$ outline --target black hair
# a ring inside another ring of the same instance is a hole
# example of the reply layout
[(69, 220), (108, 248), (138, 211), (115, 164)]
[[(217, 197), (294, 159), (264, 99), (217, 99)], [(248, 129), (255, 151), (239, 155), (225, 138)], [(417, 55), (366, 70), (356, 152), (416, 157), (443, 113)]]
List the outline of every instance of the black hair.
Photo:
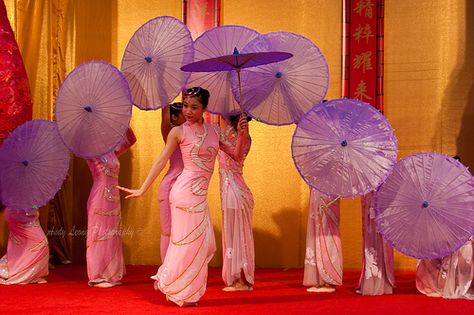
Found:
[(173, 115), (177, 116), (182, 112), (183, 104), (180, 102), (177, 102), (170, 104), (170, 116)]
[(186, 89), (184, 92), (184, 97), (197, 97), (203, 106), (203, 109), (206, 109), (208, 104), (210, 95), (209, 91), (203, 88), (199, 87), (191, 87), (193, 88)]
[[(229, 116), (229, 121), (230, 119), (231, 124), (238, 123), (238, 122), (240, 119), (240, 114), (235, 114), (237, 115), (233, 115)], [(248, 115), (247, 114), (246, 120), (247, 118), (247, 122), (251, 121), (252, 119), (252, 117)]]

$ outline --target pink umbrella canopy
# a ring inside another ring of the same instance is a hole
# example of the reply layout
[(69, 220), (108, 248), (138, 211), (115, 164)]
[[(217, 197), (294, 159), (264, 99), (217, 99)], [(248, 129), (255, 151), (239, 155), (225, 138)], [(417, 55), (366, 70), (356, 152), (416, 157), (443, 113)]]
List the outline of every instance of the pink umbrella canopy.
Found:
[(292, 154), (295, 165), (303, 179), (310, 185), (325, 195), (343, 197), (352, 197), (365, 194), (374, 190), (382, 183), (396, 163), (397, 153), (397, 141), (393, 129), (383, 115), (369, 104), (353, 99), (335, 99), (315, 106), (300, 119), (294, 133), (292, 143)]
[(91, 158), (98, 157), (113, 150), (123, 141), (130, 122), (132, 106), (130, 92), (127, 82), (121, 72), (112, 65), (101, 61), (91, 61), (78, 66), (68, 75), (61, 85), (56, 99), (55, 116), (61, 137), (68, 148), (76, 155), (83, 158)]
[[(214, 28), (205, 32), (197, 38), (194, 44), (195, 51), (194, 62), (197, 62), (224, 56), (232, 55), (236, 48), (239, 52), (249, 42), (260, 34), (254, 30), (243, 26), (233, 25), (227, 25)], [(212, 72), (196, 72), (192, 73), (187, 86), (199, 86), (208, 90), (211, 96), (208, 103), (207, 111), (216, 114), (228, 114), (240, 111), (240, 107), (233, 98), (230, 79), (231, 74), (229, 70), (234, 70), (232, 66), (226, 71), (218, 70), (212, 70)]]
[[(242, 52), (244, 54), (250, 52), (281, 51), (290, 53), (294, 56), (287, 60), (247, 69), (241, 72), (241, 85), (243, 96), (243, 110), (258, 120), (271, 125), (286, 125), (298, 121), (302, 115), (312, 108), (314, 104), (321, 102), (325, 96), (329, 83), (329, 71), (327, 63), (319, 48), (304, 36), (287, 32), (274, 32), (259, 36), (246, 45)], [(232, 82), (233, 92), (236, 99), (239, 100), (238, 78), (233, 75)]]
[(185, 86), (190, 74), (180, 70), (180, 67), (193, 61), (194, 51), (191, 34), (185, 24), (173, 17), (167, 16), (160, 16), (147, 22), (137, 30), (128, 43), (123, 56), (121, 69), (130, 86), (133, 104), (143, 110), (156, 110), (172, 102), (179, 94)]
[(390, 175), (377, 191), (375, 201), (376, 222), (379, 230), (387, 241), (395, 248), (405, 254), (420, 259), (432, 259), (449, 255), (467, 242), (474, 233), (474, 179), (466, 167), (454, 159), (443, 154), (431, 152), (414, 154), (403, 159), (398, 162)]
[(68, 172), (70, 155), (59, 135), (56, 124), (50, 121), (42, 120), (32, 120), (21, 125), (12, 132), (0, 148), (0, 173), (1, 201), (12, 210), (26, 211), (43, 206), (52, 199), (61, 186)]

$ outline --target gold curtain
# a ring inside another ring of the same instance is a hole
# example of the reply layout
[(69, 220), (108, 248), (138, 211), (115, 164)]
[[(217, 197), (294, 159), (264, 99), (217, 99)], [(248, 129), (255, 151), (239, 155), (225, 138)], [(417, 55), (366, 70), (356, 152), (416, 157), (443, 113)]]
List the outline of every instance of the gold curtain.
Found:
[[(466, 165), (474, 166), (474, 151), (467, 144), (473, 131), (474, 97), (473, 87), (474, 63), (472, 44), (467, 37), (474, 29), (474, 3), (466, 0), (427, 0), (415, 1), (385, 0), (385, 112), (397, 133), (401, 157), (419, 151), (438, 151), (449, 154), (460, 153)], [(138, 27), (151, 18), (161, 15), (168, 15), (181, 18), (183, 1), (175, 0), (100, 0), (47, 0), (41, 1), (5, 0), (27, 68), (34, 100), (34, 118), (51, 118), (55, 93), (61, 80), (75, 65), (94, 59), (102, 59), (119, 67), (121, 58), (128, 41)], [(295, 267), (303, 265), (309, 190), (298, 174), (291, 159), (290, 144), (294, 126), (275, 127), (253, 122), (250, 126), (253, 139), (253, 147), (247, 159), (244, 174), (255, 198), (254, 225), (256, 248), (256, 262), (258, 267)], [(330, 0), (259, 1), (245, 0), (222, 0), (222, 24), (240, 24), (253, 28), (262, 33), (284, 30), (302, 34), (319, 46), (329, 63), (331, 80), (327, 98), (340, 97), (341, 82), (342, 2)], [(159, 264), (159, 210), (157, 200), (157, 190), (161, 175), (147, 194), (138, 200), (122, 201), (124, 252), (126, 262), (133, 264)], [(160, 112), (142, 112), (134, 108), (131, 126), (137, 134), (138, 142), (122, 159), (120, 184), (136, 187), (144, 180), (153, 161), (164, 146), (159, 132)], [(92, 181), (84, 161), (74, 158), (65, 199), (71, 210), (66, 217), (71, 229), (73, 255), (74, 261), (85, 261), (85, 249), (86, 203)], [(342, 201), (341, 228), (345, 268), (361, 268), (361, 223), (360, 202), (357, 198)], [(220, 265), (222, 252), (220, 246), (221, 216), (217, 171), (211, 181), (209, 200), (219, 248), (211, 265)], [(397, 254), (396, 263), (398, 269), (412, 269), (415, 261)]]

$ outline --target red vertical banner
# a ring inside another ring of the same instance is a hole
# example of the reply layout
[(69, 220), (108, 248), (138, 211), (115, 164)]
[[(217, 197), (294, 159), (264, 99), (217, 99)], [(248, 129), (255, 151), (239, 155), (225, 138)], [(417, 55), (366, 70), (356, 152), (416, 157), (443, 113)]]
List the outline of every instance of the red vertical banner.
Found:
[(0, 0), (0, 145), (13, 129), (25, 122), (32, 119), (32, 104), (29, 84), (26, 72), (20, 52), (13, 31), (9, 22), (4, 2)]
[[(188, 27), (194, 40), (206, 31), (220, 25), (220, 0), (183, 0), (183, 18), (184, 22)], [(205, 112), (204, 118), (207, 123), (219, 124), (219, 116)]]
[(384, 0), (344, 0), (344, 22), (343, 31), (344, 35), (343, 54), (343, 78), (342, 93), (344, 97), (354, 98), (369, 103), (381, 111), (383, 111), (383, 32)]

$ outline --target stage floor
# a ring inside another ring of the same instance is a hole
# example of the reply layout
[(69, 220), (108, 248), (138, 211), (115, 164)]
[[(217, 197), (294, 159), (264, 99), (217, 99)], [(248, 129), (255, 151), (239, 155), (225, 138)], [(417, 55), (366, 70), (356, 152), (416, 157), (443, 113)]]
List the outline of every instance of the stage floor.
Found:
[(355, 271), (345, 271), (344, 276), (344, 285), (338, 288), (335, 293), (307, 293), (302, 285), (303, 269), (257, 269), (256, 274), (256, 284), (253, 292), (223, 292), (219, 268), (210, 268), (207, 292), (196, 307), (181, 308), (167, 301), (162, 293), (153, 289), (153, 281), (148, 278), (156, 272), (156, 266), (127, 266), (127, 274), (124, 278), (122, 286), (105, 289), (88, 287), (85, 265), (59, 266), (50, 271), (47, 284), (0, 286), (0, 314), (25, 313), (47, 313), (51, 314), (94, 313), (141, 314), (145, 313), (178, 314), (282, 314), (290, 315), (299, 314), (423, 314), (472, 314), (474, 310), (474, 301), (458, 300), (449, 300), (438, 298), (430, 298), (418, 293), (415, 287), (415, 273), (396, 273), (397, 287), (393, 295), (377, 296), (360, 296), (354, 292), (358, 281), (359, 273)]

